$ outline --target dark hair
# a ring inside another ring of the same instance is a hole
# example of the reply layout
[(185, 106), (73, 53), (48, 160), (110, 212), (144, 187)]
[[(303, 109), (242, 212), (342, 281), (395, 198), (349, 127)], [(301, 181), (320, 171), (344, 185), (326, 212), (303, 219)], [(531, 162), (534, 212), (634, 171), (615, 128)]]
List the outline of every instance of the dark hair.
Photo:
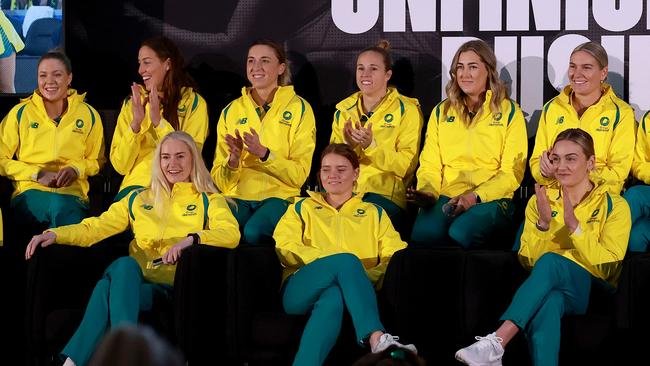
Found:
[(163, 118), (169, 122), (175, 130), (179, 130), (179, 124), (177, 108), (182, 96), (182, 87), (195, 87), (194, 82), (184, 69), (184, 58), (177, 47), (170, 39), (160, 36), (144, 40), (139, 48), (146, 47), (151, 48), (161, 61), (170, 60), (170, 68), (164, 78), (162, 87), (163, 95), (161, 102), (163, 113)]
[(381, 55), (386, 71), (392, 70), (392, 59), (389, 51), (390, 49), (390, 43), (386, 40), (380, 40), (376, 45), (368, 47), (364, 49), (358, 54), (357, 59), (364, 53), (369, 52), (375, 52)]
[(407, 349), (392, 345), (383, 351), (378, 353), (371, 353), (366, 355), (355, 362), (352, 366), (425, 366), (426, 364), (425, 360), (420, 357), (416, 354)]
[(359, 159), (353, 149), (349, 145), (341, 143), (331, 143), (322, 151), (320, 160), (321, 164), (325, 156), (329, 154), (335, 154), (343, 157), (347, 159), (351, 164), (354, 169), (359, 168), (360, 164)]
[(584, 153), (588, 160), (591, 156), (595, 156), (595, 152), (594, 143), (592, 136), (587, 132), (581, 129), (577, 128), (573, 128), (562, 131), (558, 134), (554, 142), (553, 146), (559, 142), (565, 140), (573, 142), (579, 145)]
[(184, 365), (183, 360), (178, 351), (174, 349), (165, 341), (156, 334), (151, 328), (145, 326), (125, 325), (113, 329), (104, 337), (88, 366), (111, 366), (115, 365), (128, 366), (180, 366)]
[(272, 48), (275, 54), (278, 59), (280, 64), (285, 64), (285, 69), (283, 73), (279, 75), (277, 81), (278, 85), (283, 86), (289, 85), (291, 82), (291, 74), (288, 60), (285, 48), (281, 45), (273, 40), (267, 39), (260, 39), (251, 43), (247, 50), (249, 50), (254, 46), (259, 45), (263, 45)]
[(56, 49), (48, 52), (41, 56), (38, 62), (37, 67), (38, 68), (42, 61), (49, 59), (54, 59), (59, 61), (63, 64), (66, 71), (69, 75), (72, 71), (72, 67), (70, 59), (61, 51)]

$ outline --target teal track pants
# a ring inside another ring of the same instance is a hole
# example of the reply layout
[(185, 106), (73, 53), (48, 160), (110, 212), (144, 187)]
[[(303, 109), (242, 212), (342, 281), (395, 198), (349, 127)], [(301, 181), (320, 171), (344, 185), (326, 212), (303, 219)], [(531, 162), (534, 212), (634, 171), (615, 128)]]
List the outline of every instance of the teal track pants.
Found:
[(357, 339), (360, 344), (375, 331), (383, 331), (384, 328), (379, 319), (376, 296), (373, 287), (359, 259), (351, 254), (343, 253), (318, 259), (303, 267), (288, 278), (283, 288), (283, 303), (285, 311), (289, 314), (311, 314), (302, 335), (299, 348), (293, 363), (294, 366), (321, 366), (335, 343), (341, 329), (343, 313), (346, 306), (354, 324)]

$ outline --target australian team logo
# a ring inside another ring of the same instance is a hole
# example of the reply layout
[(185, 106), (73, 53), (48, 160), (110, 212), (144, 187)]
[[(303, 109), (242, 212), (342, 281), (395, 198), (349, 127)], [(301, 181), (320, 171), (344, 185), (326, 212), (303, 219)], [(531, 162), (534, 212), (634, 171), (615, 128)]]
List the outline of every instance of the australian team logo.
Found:
[(448, 116), (446, 120), (446, 122), (450, 123), (454, 122), (455, 118), (455, 116)]
[(599, 209), (595, 209), (592, 213), (591, 216), (587, 222), (588, 223), (596, 222), (600, 221), (598, 217), (600, 210)]
[(33, 122), (30, 124), (30, 128), (37, 129), (39, 127), (39, 123), (37, 122)]
[(354, 213), (354, 217), (365, 217), (366, 215), (366, 211), (363, 209), (357, 209), (355, 215)]
[(602, 131), (604, 132), (609, 131), (610, 118), (606, 116), (602, 116), (604, 117), (601, 117), (599, 122), (600, 126), (598, 127), (597, 131)]
[(84, 121), (80, 119), (77, 119), (75, 123), (75, 127), (72, 132), (84, 134), (83, 126), (84, 128)]
[(195, 211), (197, 207), (195, 204), (191, 204), (186, 207), (186, 212), (181, 216), (192, 216), (196, 215), (196, 213)]
[(291, 124), (290, 120), (291, 120), (293, 115), (292, 114), (290, 111), (284, 111), (282, 116), (282, 120), (279, 121), (279, 124), (280, 123), (287, 126), (291, 126)]

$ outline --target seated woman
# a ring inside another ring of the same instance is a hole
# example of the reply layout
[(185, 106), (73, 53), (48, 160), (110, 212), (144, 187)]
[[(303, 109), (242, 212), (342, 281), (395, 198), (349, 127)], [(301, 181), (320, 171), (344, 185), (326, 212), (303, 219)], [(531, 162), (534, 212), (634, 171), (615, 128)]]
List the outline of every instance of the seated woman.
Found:
[(628, 250), (634, 252), (646, 252), (650, 243), (650, 116), (650, 112), (646, 112), (642, 119), (637, 131), (635, 152), (632, 167), (632, 175), (643, 184), (630, 187), (623, 195), (630, 207), (632, 222), (632, 227), (629, 241)]
[(246, 71), (251, 87), (243, 87), (241, 96), (223, 108), (217, 127), (217, 146), (211, 174), (217, 186), (225, 196), (234, 198), (233, 212), (242, 230), (243, 240), (249, 244), (270, 243), (274, 228), (289, 204), (288, 199), (297, 196), (310, 171), (316, 133), (314, 113), (308, 102), (295, 93), (293, 86), (288, 85), (290, 81), (289, 65), (284, 48), (273, 41), (261, 40), (253, 43), (248, 50)]
[(359, 176), (359, 161), (355, 152), (347, 144), (330, 144), (321, 154), (320, 180), (327, 193), (308, 192), (311, 197), (302, 199), (290, 206), (277, 225), (274, 234), (278, 256), (284, 268), (282, 296), (285, 311), (290, 314), (311, 314), (303, 332), (298, 352), (294, 360), (294, 365), (321, 365), (334, 345), (339, 334), (345, 307), (349, 311), (356, 330), (357, 338), (360, 344), (368, 344), (373, 352), (380, 352), (394, 344), (416, 352), (414, 345), (401, 346), (390, 334), (384, 332), (384, 328), (379, 319), (376, 298), (373, 285), (380, 287), (387, 265), (394, 252), (406, 247), (382, 208), (372, 203), (363, 202), (360, 196), (353, 195), (353, 188)]
[(128, 195), (132, 190), (149, 186), (154, 150), (161, 139), (167, 134), (174, 131), (183, 131), (192, 136), (200, 152), (208, 133), (208, 117), (207, 104), (193, 87), (194, 83), (188, 73), (183, 69), (184, 63), (183, 57), (174, 43), (165, 37), (154, 37), (143, 42), (138, 53), (139, 73), (142, 78), (142, 83), (133, 83), (131, 87), (131, 96), (123, 104), (119, 114), (110, 149), (110, 159), (116, 171), (124, 177), (115, 201), (119, 200)]
[(409, 190), (407, 198), (422, 206), (414, 225), (410, 241), (419, 244), (446, 245), (451, 238), (453, 244), (465, 247), (486, 245), (491, 234), (507, 228), (515, 211), (511, 200), (524, 175), (527, 150), (527, 140), (525, 120), (519, 106), (508, 97), (505, 85), (498, 78), (495, 54), (484, 41), (474, 40), (461, 45), (453, 59), (450, 74), (451, 78), (446, 87), (448, 98), (435, 107), (431, 115), (417, 173), (417, 191)]
[(332, 127), (331, 142), (348, 144), (353, 148), (359, 158), (361, 164), (359, 181), (355, 191), (363, 193), (363, 200), (380, 205), (386, 212), (396, 227), (400, 226), (397, 221), (406, 207), (405, 191), (412, 179), (416, 167), (423, 119), (418, 100), (401, 95), (394, 87), (387, 87), (392, 74), (392, 62), (387, 41), (381, 41), (378, 45), (366, 48), (359, 53), (356, 62), (356, 81), (359, 91), (337, 104)]
[(609, 187), (605, 180), (589, 175), (596, 166), (593, 138), (586, 132), (579, 129), (567, 129), (558, 134), (549, 155), (558, 184), (550, 186), (536, 185), (536, 194), (528, 202), (519, 255), (522, 266), (532, 270), (528, 278), (517, 291), (509, 307), (500, 319), (504, 322), (495, 332), (483, 337), (476, 337), (477, 342), (456, 352), (456, 359), (469, 365), (500, 365), (505, 347), (521, 329), (526, 334), (532, 359), (534, 365), (557, 365), (560, 345), (560, 322), (563, 314), (584, 314), (587, 309), (592, 282), (599, 282), (612, 289), (618, 282), (631, 226), (630, 211), (624, 199), (608, 192)]
[(192, 137), (185, 132), (173, 132), (163, 137), (154, 154), (153, 163), (156, 168), (152, 172), (150, 188), (133, 191), (126, 197), (110, 206), (108, 210), (100, 216), (86, 219), (78, 224), (51, 229), (40, 235), (34, 236), (27, 246), (25, 257), (29, 259), (39, 245), (46, 246), (55, 243), (82, 246), (90, 246), (106, 238), (131, 228), (135, 236), (129, 247), (130, 256), (117, 259), (106, 270), (93, 292), (81, 324), (61, 353), (62, 357), (67, 357), (65, 365), (86, 365), (107, 328), (126, 323), (137, 323), (139, 312), (151, 309), (154, 293), (170, 297), (177, 262), (183, 250), (193, 244), (205, 244), (229, 248), (237, 247), (240, 237), (238, 226), (224, 198), (218, 194)]
[(72, 73), (70, 61), (63, 53), (52, 51), (42, 56), (38, 64), (38, 89), (29, 97), (23, 100), (10, 111), (0, 125), (0, 173), (13, 181), (14, 190), (11, 202), (11, 221), (28, 227), (26, 231), (33, 235), (34, 226), (40, 231), (44, 228), (79, 223), (86, 215), (88, 204), (89, 177), (98, 173), (104, 161), (103, 127), (102, 122), (96, 110), (84, 102), (85, 94), (78, 94), (76, 90), (70, 88)]
[(558, 96), (552, 99), (544, 105), (537, 130), (533, 152), (530, 161), (531, 173), (537, 182), (544, 185), (552, 184), (557, 178), (552, 174), (555, 170), (550, 159), (550, 148), (557, 135), (565, 129), (578, 128), (585, 130), (592, 136), (597, 154), (593, 174), (605, 180), (611, 193), (619, 195), (625, 180), (629, 174), (633, 159), (635, 138), (635, 118), (633, 108), (616, 96), (611, 86), (606, 83), (608, 72), (608, 56), (605, 49), (597, 42), (587, 42), (578, 46), (572, 51), (569, 62), (568, 77), (570, 84), (566, 86)]

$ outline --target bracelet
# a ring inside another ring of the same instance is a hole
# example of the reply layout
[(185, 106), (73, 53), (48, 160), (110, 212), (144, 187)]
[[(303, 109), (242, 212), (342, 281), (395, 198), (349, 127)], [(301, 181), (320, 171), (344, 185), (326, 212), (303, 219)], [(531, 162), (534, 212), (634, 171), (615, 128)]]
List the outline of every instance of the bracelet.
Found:
[(259, 159), (263, 162), (265, 162), (267, 160), (270, 155), (270, 149), (267, 148), (267, 150), (265, 154), (262, 158)]
[(200, 243), (200, 236), (196, 233), (191, 233), (186, 236), (188, 237), (192, 237), (193, 240), (192, 245), (199, 245)]
[(542, 227), (539, 222), (539, 219), (538, 219), (535, 224), (535, 227), (540, 231), (545, 232), (549, 230), (550, 226), (546, 228)]

